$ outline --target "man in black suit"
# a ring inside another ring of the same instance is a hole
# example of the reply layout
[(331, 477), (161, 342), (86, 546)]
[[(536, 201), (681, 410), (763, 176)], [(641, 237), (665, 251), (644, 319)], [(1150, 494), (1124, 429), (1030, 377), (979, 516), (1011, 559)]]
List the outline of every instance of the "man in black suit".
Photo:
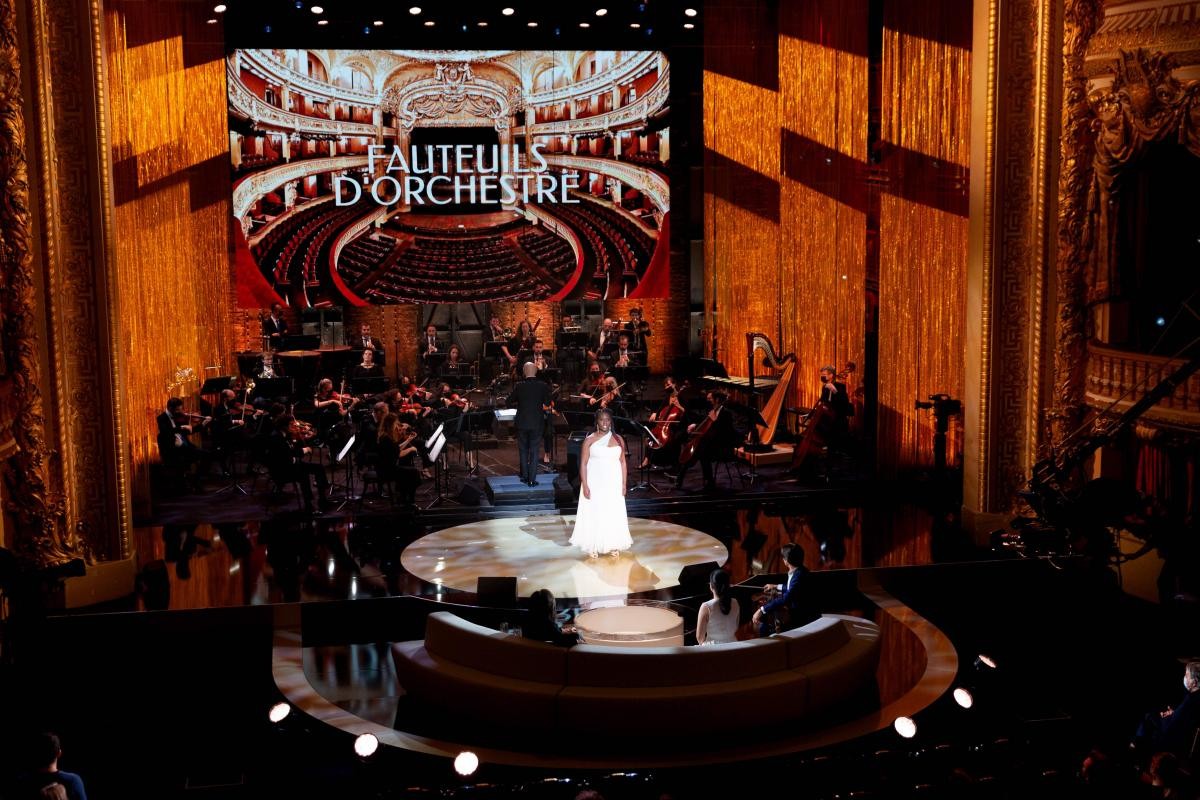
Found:
[(288, 325), (283, 316), (283, 308), (281, 304), (276, 303), (271, 306), (271, 314), (262, 321), (262, 335), (269, 338), (269, 349), (278, 349), (283, 339), (288, 333)]
[(827, 365), (820, 368), (820, 380), (822, 385), (820, 394), (819, 402), (829, 407), (833, 413), (831, 426), (832, 440), (830, 444), (836, 446), (842, 444), (849, 431), (849, 418), (853, 413), (853, 408), (845, 383), (836, 380), (836, 372), (834, 366)]
[[(188, 439), (196, 427), (189, 421), (184, 421), (182, 417), (184, 402), (181, 398), (172, 397), (168, 401), (165, 411), (159, 414), (156, 419), (158, 429), (157, 440), (160, 456), (163, 463), (179, 469), (186, 481), (188, 474), (194, 465), (198, 464), (207, 458), (207, 453)], [(211, 417), (204, 417), (199, 424), (202, 426), (211, 421)]]
[(772, 586), (767, 584), (763, 589), (774, 589), (779, 595), (756, 610), (751, 620), (760, 636), (767, 636), (777, 632), (774, 620), (777, 614), (782, 616), (785, 608), (787, 621), (779, 629), (789, 629), (799, 627), (812, 621), (818, 617), (806, 578), (808, 571), (804, 566), (804, 551), (799, 545), (788, 543), (781, 548), (781, 557), (788, 567), (787, 577), (784, 583)]
[(537, 377), (537, 367), (528, 361), (522, 368), (523, 380), (515, 387), (510, 403), (517, 407), (516, 424), (520, 462), (521, 480), (529, 486), (536, 485), (537, 470), (545, 424), (545, 412), (549, 410), (551, 399), (551, 391), (548, 385)]
[(382, 342), (371, 334), (371, 325), (366, 322), (360, 324), (359, 334), (357, 337), (347, 336), (347, 344), (356, 349), (382, 351)]
[[(265, 458), (269, 473), (277, 483), (284, 484), (294, 481), (298, 483), (308, 513), (322, 514), (327, 507), (328, 482), (324, 467), (320, 464), (306, 461), (304, 457), (311, 452), (311, 448), (298, 442), (299, 432), (294, 416), (285, 414), (276, 421), (275, 429), (267, 439)], [(314, 511), (312, 487), (309, 478), (315, 479), (318, 495), (319, 511)]]
[(675, 488), (681, 489), (687, 471), (696, 461), (700, 461), (704, 478), (703, 491), (712, 492), (716, 488), (713, 467), (713, 462), (731, 459), (738, 440), (738, 434), (733, 424), (732, 413), (725, 408), (726, 396), (723, 392), (711, 391), (706, 394), (711, 409), (700, 422), (688, 426), (689, 436), (699, 427), (707, 423), (708, 431), (699, 435), (699, 442), (691, 459), (681, 467), (675, 481)]
[(436, 376), (439, 372), (440, 359), (436, 355), (444, 354), (445, 350), (438, 339), (436, 326), (430, 323), (426, 328), (423, 336), (420, 341), (419, 351), (426, 376)]

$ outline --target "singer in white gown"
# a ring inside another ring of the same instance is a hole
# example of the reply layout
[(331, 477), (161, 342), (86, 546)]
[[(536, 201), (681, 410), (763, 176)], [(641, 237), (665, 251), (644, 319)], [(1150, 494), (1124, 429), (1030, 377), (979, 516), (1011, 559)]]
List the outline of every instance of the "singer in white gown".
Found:
[(615, 554), (632, 547), (625, 502), (626, 478), (625, 445), (623, 439), (612, 431), (613, 421), (611, 415), (605, 408), (596, 414), (596, 429), (585, 441), (582, 448), (580, 471), (581, 487), (574, 528), (570, 542), (593, 558), (602, 552)]

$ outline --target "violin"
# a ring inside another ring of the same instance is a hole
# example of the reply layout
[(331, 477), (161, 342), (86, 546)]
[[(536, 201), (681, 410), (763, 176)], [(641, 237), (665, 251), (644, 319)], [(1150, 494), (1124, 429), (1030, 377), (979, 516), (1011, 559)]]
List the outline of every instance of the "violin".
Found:
[(173, 414), (173, 420), (176, 426), (182, 427), (187, 426), (191, 426), (192, 421), (199, 420), (200, 422), (198, 427), (203, 427), (207, 425), (212, 421), (212, 417), (193, 412), (178, 411)]
[(310, 441), (316, 437), (316, 428), (310, 423), (299, 420), (295, 420), (294, 427), (289, 429), (289, 433), (293, 441), (302, 442)]

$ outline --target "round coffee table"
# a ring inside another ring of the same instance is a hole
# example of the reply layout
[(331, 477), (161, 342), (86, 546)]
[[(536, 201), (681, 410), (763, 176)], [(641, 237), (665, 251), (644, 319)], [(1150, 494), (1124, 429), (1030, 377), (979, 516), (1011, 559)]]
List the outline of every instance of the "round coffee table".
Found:
[(684, 619), (664, 603), (634, 600), (625, 605), (595, 607), (580, 613), (573, 622), (582, 643), (632, 648), (649, 647), (683, 646), (684, 642)]

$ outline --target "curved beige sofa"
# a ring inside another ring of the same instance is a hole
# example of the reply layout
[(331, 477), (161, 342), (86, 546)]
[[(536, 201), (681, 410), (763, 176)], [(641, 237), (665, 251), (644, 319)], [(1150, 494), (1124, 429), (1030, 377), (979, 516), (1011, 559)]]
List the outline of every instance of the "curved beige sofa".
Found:
[(818, 713), (850, 697), (873, 680), (879, 657), (879, 628), (872, 622), (854, 617), (829, 614), (798, 629), (764, 639), (704, 647), (668, 647), (637, 649), (591, 645), (562, 648), (521, 638), (468, 622), (445, 611), (428, 616), (425, 640), (393, 644), (392, 651), (398, 678), (406, 693), (429, 706), (453, 714), (457, 719), (529, 731), (628, 735), (644, 719), (670, 719), (677, 729), (698, 733), (789, 721)]

